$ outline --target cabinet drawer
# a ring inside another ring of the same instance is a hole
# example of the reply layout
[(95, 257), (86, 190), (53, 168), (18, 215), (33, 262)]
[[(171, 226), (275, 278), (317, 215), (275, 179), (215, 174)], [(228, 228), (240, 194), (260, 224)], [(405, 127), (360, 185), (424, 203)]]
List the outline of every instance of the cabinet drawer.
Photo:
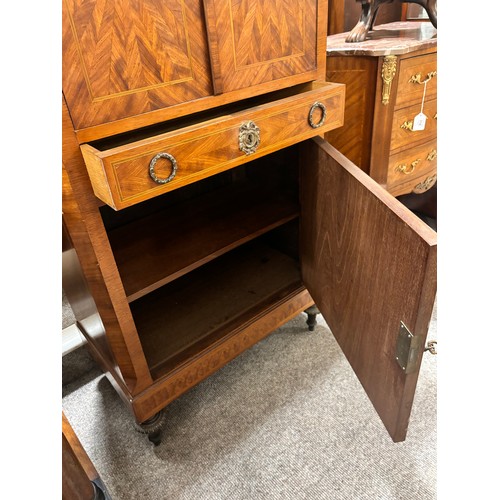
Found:
[(437, 54), (434, 53), (401, 60), (400, 65), (397, 94), (395, 106), (397, 108), (417, 103), (421, 103), (425, 86), (424, 82), (428, 80), (426, 91), (426, 101), (437, 96)]
[(394, 195), (401, 194), (402, 185), (406, 191), (411, 193), (414, 185), (418, 184), (417, 180), (428, 174), (435, 173), (437, 168), (437, 148), (436, 141), (434, 140), (417, 147), (415, 147), (397, 154), (390, 156), (387, 177), (387, 190)]
[(437, 100), (433, 99), (429, 101), (426, 100), (423, 112), (427, 117), (425, 129), (417, 131), (413, 130), (413, 124), (415, 116), (421, 111), (421, 104), (416, 105), (400, 109), (394, 113), (391, 135), (391, 151), (397, 150), (401, 148), (428, 141), (435, 139), (437, 135)]
[[(89, 144), (82, 145), (81, 149), (92, 184), (95, 195), (108, 205), (117, 210), (127, 207), (231, 168), (264, 155), (343, 125), (345, 88), (343, 84), (312, 82), (301, 86), (296, 93), (280, 99), (271, 94), (251, 107), (226, 114), (130, 143), (105, 149)], [(245, 151), (245, 146), (251, 147), (256, 145), (255, 152)], [(252, 121), (258, 128), (258, 140), (256, 129), (246, 125)]]

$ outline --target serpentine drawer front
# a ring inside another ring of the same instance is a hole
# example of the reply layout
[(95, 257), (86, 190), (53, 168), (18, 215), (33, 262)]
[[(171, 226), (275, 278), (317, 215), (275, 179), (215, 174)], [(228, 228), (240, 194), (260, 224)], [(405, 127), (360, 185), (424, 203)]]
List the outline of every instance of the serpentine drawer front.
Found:
[(395, 105), (396, 109), (405, 106), (422, 102), (423, 87), (426, 86), (425, 93), (427, 101), (437, 96), (437, 53), (424, 55), (401, 60), (399, 75), (399, 80)]
[(420, 103), (416, 105), (394, 111), (394, 115), (391, 134), (391, 144), (390, 148), (391, 152), (403, 148), (411, 147), (436, 138), (437, 134), (437, 99), (433, 99), (425, 102), (424, 111), (427, 118), (424, 130), (414, 130), (414, 119), (417, 114), (420, 113), (421, 107)]
[(295, 94), (280, 98), (291, 91), (259, 100), (257, 105), (233, 113), (229, 111), (223, 115), (133, 142), (107, 149), (88, 144), (80, 146), (95, 194), (98, 198), (116, 210), (127, 207), (223, 171), (272, 152), (341, 126), (343, 122), (345, 91), (344, 84), (312, 82), (301, 86)]

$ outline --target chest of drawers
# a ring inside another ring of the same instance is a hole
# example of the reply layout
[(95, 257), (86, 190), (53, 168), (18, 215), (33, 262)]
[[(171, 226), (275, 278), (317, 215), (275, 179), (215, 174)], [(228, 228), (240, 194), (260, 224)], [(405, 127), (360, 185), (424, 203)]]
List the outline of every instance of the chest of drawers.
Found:
[[(346, 33), (328, 37), (327, 80), (346, 83), (346, 113), (343, 127), (327, 133), (327, 140), (390, 192), (394, 196), (412, 193), (420, 194), (430, 189), (437, 181), (437, 44), (436, 31), (430, 23), (404, 22), (377, 26), (371, 35), (371, 39), (361, 43), (344, 43)], [(420, 129), (414, 121), (421, 112), (426, 116), (425, 128)]]
[[(126, 2), (121, 0), (64, 2), (63, 45), (63, 184), (64, 288), (90, 350), (142, 429), (156, 436), (160, 412), (165, 406), (296, 315), (316, 304), (328, 323), (394, 441), (405, 437), (436, 288), (436, 234), (319, 135), (343, 126), (345, 85), (324, 81), (326, 52), (326, 2), (322, 0), (263, 2), (174, 1)], [(402, 324), (408, 335), (401, 343)]]

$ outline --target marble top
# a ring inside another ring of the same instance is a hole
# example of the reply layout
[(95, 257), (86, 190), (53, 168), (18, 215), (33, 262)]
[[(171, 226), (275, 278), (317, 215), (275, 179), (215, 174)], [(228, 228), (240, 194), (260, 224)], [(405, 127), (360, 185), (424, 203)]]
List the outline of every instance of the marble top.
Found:
[(430, 22), (409, 21), (407, 22), (396, 22), (375, 26), (374, 30), (369, 32), (365, 41), (353, 43), (346, 43), (345, 40), (348, 32), (327, 36), (327, 55), (359, 55), (374, 56), (397, 55), (405, 54), (414, 51), (437, 46), (437, 31)]

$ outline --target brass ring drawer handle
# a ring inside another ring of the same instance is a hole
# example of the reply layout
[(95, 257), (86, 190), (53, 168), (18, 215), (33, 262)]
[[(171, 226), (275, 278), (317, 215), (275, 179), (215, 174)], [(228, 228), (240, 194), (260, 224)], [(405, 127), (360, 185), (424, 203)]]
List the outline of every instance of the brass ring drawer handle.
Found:
[[(165, 184), (171, 181), (175, 177), (177, 170), (177, 162), (173, 155), (168, 153), (162, 152), (154, 156), (150, 163), (149, 168), (149, 175), (156, 183), (161, 184)], [(171, 163), (172, 170), (170, 175), (165, 178), (161, 178), (156, 175), (155, 170), (155, 166), (157, 162), (161, 158), (168, 159)]]
[[(318, 128), (322, 126), (325, 122), (327, 114), (327, 112), (326, 108), (324, 104), (320, 102), (315, 102), (311, 107), (310, 109), (308, 118), (309, 124), (312, 128)], [(318, 123), (314, 123), (313, 118), (314, 111), (319, 108), (320, 110), (321, 108), (322, 113), (320, 121)]]
[(398, 165), (395, 169), (396, 172), (400, 172), (406, 175), (413, 173), (413, 172), (418, 164), (421, 160), (417, 159), (411, 163), (410, 166), (410, 170), (406, 164), (404, 164)]
[(260, 130), (258, 126), (252, 121), (248, 121), (241, 124), (239, 131), (239, 149), (247, 155), (254, 153), (257, 149), (260, 143)]
[(437, 157), (437, 151), (438, 150), (434, 149), (430, 151), (426, 159), (428, 160), (426, 161), (434, 161)]
[(437, 71), (432, 71), (434, 72), (429, 72), (425, 80), (421, 81), (422, 76), (421, 73), (415, 74), (417, 75), (412, 75), (408, 83), (413, 83), (421, 85), (426, 83), (430, 81), (433, 77), (437, 76)]

